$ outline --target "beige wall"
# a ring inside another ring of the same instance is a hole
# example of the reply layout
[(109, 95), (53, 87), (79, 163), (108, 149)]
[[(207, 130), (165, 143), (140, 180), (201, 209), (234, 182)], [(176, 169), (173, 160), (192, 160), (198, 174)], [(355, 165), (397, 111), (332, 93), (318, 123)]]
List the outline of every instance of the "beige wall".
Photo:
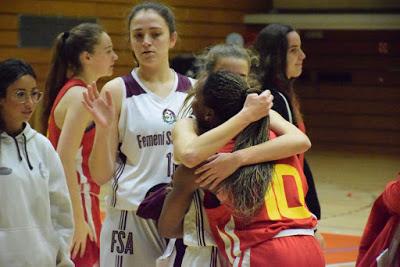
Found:
[[(299, 28), (302, 39), (302, 46), (307, 56), (304, 62), (303, 74), (295, 84), (295, 90), (299, 96), (306, 125), (314, 147), (320, 147), (362, 149), (368, 148), (377, 151), (388, 150), (400, 153), (400, 30), (303, 30)], [(247, 26), (247, 36), (254, 37), (264, 25), (251, 24)]]
[[(308, 75), (308, 80), (304, 82), (299, 82), (296, 87), (300, 97), (305, 118), (314, 145), (328, 144), (338, 147), (343, 146), (364, 147), (396, 151), (400, 151), (400, 63), (400, 31), (384, 31), (331, 30), (321, 32), (320, 38), (314, 39), (311, 31), (302, 31), (304, 49), (307, 55), (304, 75)], [(336, 81), (323, 79), (323, 75), (333, 77), (337, 77)]]
[[(33, 65), (39, 77), (39, 85), (42, 86), (47, 74), (51, 53), (50, 49), (28, 48), (18, 48), (18, 14), (24, 14), (50, 16), (87, 17), (97, 17), (99, 23), (103, 25), (110, 35), (112, 39), (119, 58), (115, 71), (115, 75), (127, 73), (132, 66), (133, 62), (127, 39), (126, 15), (137, 1), (129, 0), (82, 0), (78, 1), (54, 0), (0, 0), (0, 60), (10, 57), (18, 57), (24, 59)], [(176, 48), (172, 51), (172, 55), (184, 52), (196, 52), (210, 45), (223, 42), (226, 35), (233, 31), (243, 33), (245, 29), (243, 22), (244, 14), (257, 11), (264, 12), (268, 1), (224, 0), (172, 0), (164, 2), (172, 7), (176, 15), (179, 40)], [(38, 115), (31, 121), (35, 128), (41, 129)]]
[(308, 1), (300, 0), (273, 0), (273, 7), (277, 9), (360, 9), (358, 10), (367, 9), (384, 9), (389, 10), (395, 8), (400, 8), (400, 1), (396, 0), (341, 0), (306, 0)]

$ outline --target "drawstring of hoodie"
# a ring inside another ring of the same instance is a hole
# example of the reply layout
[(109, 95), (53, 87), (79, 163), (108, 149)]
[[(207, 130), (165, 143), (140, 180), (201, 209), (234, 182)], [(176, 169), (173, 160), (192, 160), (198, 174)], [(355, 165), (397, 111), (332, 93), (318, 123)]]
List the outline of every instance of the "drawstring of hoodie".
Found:
[(15, 137), (12, 137), (14, 141), (17, 148), (18, 155), (19, 159), (19, 161), (22, 161), (22, 158), (19, 147), (17, 140)]
[[(24, 149), (28, 165), (30, 170), (33, 170), (33, 167), (30, 162), (27, 150), (26, 140), (26, 136), (23, 134), (22, 134), (24, 142)], [(14, 137), (11, 138), (14, 140), (17, 149), (19, 160), (22, 161), (22, 158), (18, 143), (17, 139)]]
[(24, 146), (25, 154), (27, 159), (28, 165), (30, 170), (33, 170), (33, 167), (30, 162), (27, 150), (27, 145), (26, 138), (25, 134), (22, 134), (24, 141)]

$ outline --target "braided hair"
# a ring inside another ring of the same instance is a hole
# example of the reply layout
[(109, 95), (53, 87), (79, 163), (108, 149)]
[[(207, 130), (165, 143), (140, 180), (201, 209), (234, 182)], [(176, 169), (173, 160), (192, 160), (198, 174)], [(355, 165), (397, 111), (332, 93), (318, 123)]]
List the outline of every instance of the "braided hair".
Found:
[[(238, 75), (224, 71), (218, 71), (209, 75), (199, 81), (199, 86), (196, 86), (198, 92), (203, 94), (204, 105), (213, 110), (215, 115), (213, 128), (223, 123), (236, 114), (241, 110), (248, 94), (262, 92), (257, 88), (251, 88), (245, 80)], [(219, 190), (227, 192), (229, 198), (233, 205), (236, 215), (245, 217), (249, 217), (253, 215), (257, 212), (264, 202), (264, 198), (272, 177), (273, 165), (269, 162), (245, 166), (240, 168), (221, 183)], [(257, 121), (252, 123), (238, 135), (235, 141), (235, 145), (234, 150), (238, 150), (253, 146), (267, 141), (269, 137), (267, 128), (269, 124), (269, 117), (265, 117)], [(200, 129), (207, 129), (206, 125), (198, 125)]]

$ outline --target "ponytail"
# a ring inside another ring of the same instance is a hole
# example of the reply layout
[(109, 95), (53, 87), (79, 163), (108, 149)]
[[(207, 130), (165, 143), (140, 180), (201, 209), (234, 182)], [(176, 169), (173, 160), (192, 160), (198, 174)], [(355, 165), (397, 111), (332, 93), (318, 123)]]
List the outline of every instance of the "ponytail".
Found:
[(51, 112), (52, 107), (59, 92), (64, 85), (68, 80), (70, 75), (78, 75), (82, 70), (82, 64), (80, 60), (80, 56), (82, 52), (86, 51), (93, 54), (95, 45), (99, 43), (101, 35), (104, 31), (100, 25), (93, 23), (82, 23), (68, 31), (59, 34), (56, 39), (53, 47), (53, 51), (49, 74), (45, 84), (45, 88), (48, 95), (48, 98), (46, 102), (43, 117), (43, 124), (46, 125)]
[(48, 94), (48, 98), (46, 101), (44, 113), (44, 117), (46, 120), (44, 123), (47, 123), (47, 118), (49, 117), (54, 101), (62, 87), (68, 80), (67, 74), (68, 68), (68, 61), (66, 57), (66, 53), (65, 48), (67, 40), (69, 36), (69, 32), (65, 32), (59, 34), (56, 38), (52, 54), (52, 59), (50, 65), (50, 69), (45, 85), (45, 89)]

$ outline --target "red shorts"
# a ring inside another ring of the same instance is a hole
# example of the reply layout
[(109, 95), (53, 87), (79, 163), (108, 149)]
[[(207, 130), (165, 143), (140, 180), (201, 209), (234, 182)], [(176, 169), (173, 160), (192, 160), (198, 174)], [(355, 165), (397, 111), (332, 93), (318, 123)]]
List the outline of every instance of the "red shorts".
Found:
[[(243, 262), (242, 266), (261, 267), (274, 267), (278, 266), (293, 267), (325, 267), (325, 262), (322, 250), (317, 240), (312, 236), (289, 236), (287, 237), (275, 238), (250, 249), (250, 264)], [(245, 261), (244, 257), (243, 261)]]
[(95, 229), (95, 235), (96, 241), (94, 242), (87, 238), (86, 248), (83, 257), (77, 256), (73, 261), (76, 267), (86, 267), (99, 266), (100, 251), (99, 246), (100, 241), (101, 219), (99, 201), (98, 197), (90, 194), (87, 195), (81, 194), (82, 200), (82, 206), (84, 210), (84, 214), (86, 222), (90, 225), (93, 225)]

